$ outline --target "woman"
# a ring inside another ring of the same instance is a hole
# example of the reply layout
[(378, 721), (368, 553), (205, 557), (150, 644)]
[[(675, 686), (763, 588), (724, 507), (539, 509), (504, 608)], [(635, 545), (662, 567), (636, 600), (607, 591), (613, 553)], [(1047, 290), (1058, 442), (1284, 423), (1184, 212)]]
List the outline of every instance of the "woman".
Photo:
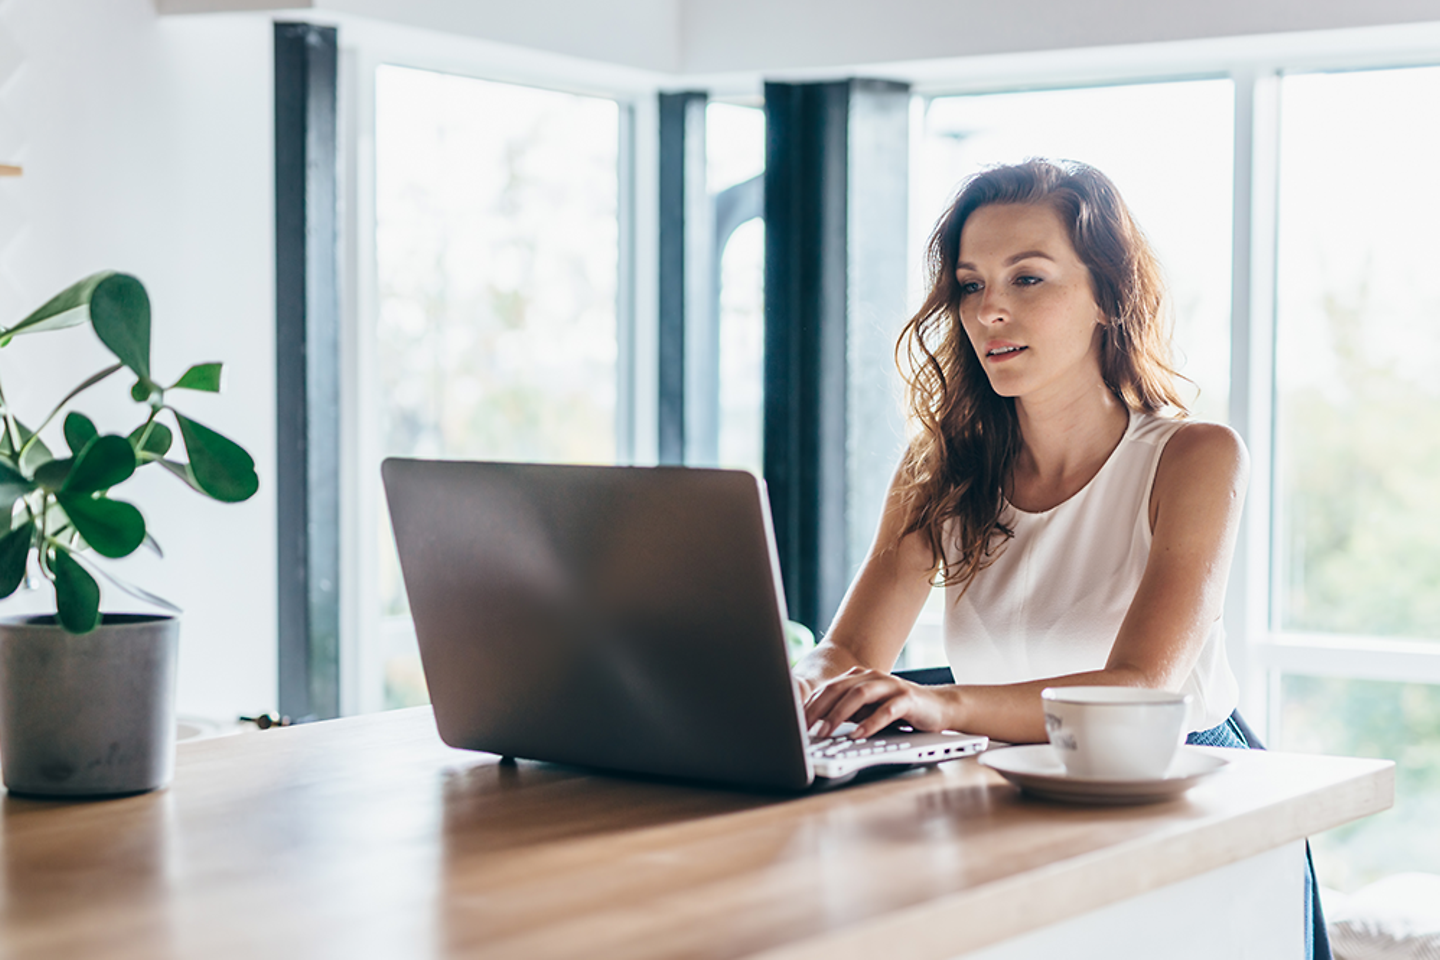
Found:
[[(1015, 743), (1046, 740), (1040, 690), (1056, 685), (1120, 685), (1181, 690), (1192, 695), (1187, 729), (1191, 742), (1246, 747), (1233, 713), (1239, 690), (1226, 658), (1221, 612), (1247, 481), (1247, 454), (1239, 437), (1226, 426), (1186, 420), (1169, 362), (1162, 279), (1154, 255), (1110, 180), (1084, 164), (1032, 161), (983, 171), (967, 182), (930, 239), (930, 295), (901, 335), (914, 436), (892, 482), (875, 542), (823, 642), (796, 666), (813, 735), (828, 736), (845, 720), (859, 724), (850, 735), (865, 738), (900, 718), (925, 730), (957, 729)], [(956, 683), (943, 686), (916, 686), (889, 673), (933, 585), (946, 589), (945, 642)]]
[[(956, 728), (1013, 743), (1046, 740), (1039, 690), (1050, 685), (1109, 684), (1185, 690), (1193, 694), (1190, 731), (1223, 724), (1237, 703), (1237, 687), (1225, 658), (1220, 613), (1245, 489), (1246, 455), (1240, 439), (1227, 427), (1158, 415), (1183, 411), (1169, 366), (1159, 266), (1111, 182), (1089, 166), (1033, 161), (983, 172), (967, 183), (931, 237), (931, 293), (902, 335), (900, 352), (909, 361), (910, 415), (918, 430), (892, 484), (876, 541), (823, 643), (796, 670), (808, 692), (807, 718), (822, 736), (852, 717), (863, 737), (902, 717), (922, 729)], [(934, 582), (946, 586), (946, 643), (957, 685), (921, 688), (888, 675)]]

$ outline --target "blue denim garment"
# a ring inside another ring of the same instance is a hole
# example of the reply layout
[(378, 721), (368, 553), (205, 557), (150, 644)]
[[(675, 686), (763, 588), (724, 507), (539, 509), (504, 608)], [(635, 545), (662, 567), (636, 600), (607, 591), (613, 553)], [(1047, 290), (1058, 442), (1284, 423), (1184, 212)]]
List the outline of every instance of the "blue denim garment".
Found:
[[(1306, 922), (1306, 957), (1310, 960), (1333, 960), (1308, 843), (1306, 849), (1307, 866), (1305, 880)], [(1216, 727), (1190, 734), (1185, 742), (1192, 745), (1238, 748), (1264, 749), (1237, 711)]]

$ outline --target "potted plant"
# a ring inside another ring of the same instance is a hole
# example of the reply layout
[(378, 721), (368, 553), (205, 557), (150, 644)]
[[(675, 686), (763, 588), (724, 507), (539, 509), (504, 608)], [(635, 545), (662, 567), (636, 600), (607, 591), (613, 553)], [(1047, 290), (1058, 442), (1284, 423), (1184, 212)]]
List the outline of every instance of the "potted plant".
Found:
[[(178, 613), (173, 604), (123, 581), (87, 555), (121, 559), (144, 547), (161, 552), (138, 508), (110, 494), (138, 470), (156, 463), (194, 491), (224, 503), (247, 500), (259, 486), (252, 459), (241, 447), (176, 410), (171, 395), (185, 391), (219, 392), (221, 363), (197, 363), (166, 387), (153, 380), (150, 364), (150, 305), (144, 286), (133, 276), (107, 271), (80, 280), (10, 328), (0, 328), (0, 349), (17, 337), (88, 323), (117, 361), (79, 383), (43, 419), (28, 426), (6, 400), (0, 383), (0, 507), (8, 506), (8, 522), (0, 522), (0, 598), (11, 596), (29, 577), (42, 577), (53, 583), (56, 614), (0, 620), (0, 769), (10, 792), (46, 796), (94, 796), (141, 792), (167, 784), (174, 765), (174, 683), (179, 623), (172, 614), (101, 614), (101, 580), (148, 603)], [(128, 435), (100, 433), (91, 419), (69, 407), (80, 394), (123, 370), (136, 377), (130, 395), (138, 406), (140, 423)], [(64, 453), (53, 452), (40, 435), (63, 414)]]

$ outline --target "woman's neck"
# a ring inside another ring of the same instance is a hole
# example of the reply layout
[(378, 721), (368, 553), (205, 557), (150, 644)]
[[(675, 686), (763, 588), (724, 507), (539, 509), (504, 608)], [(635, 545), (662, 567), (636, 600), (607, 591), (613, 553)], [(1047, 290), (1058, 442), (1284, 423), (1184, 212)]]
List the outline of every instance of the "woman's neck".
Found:
[(1121, 440), (1129, 423), (1129, 411), (1102, 382), (1080, 395), (1061, 403), (1039, 403), (1018, 398), (1015, 405), (1021, 436), (1021, 449), (1016, 460), (1007, 499), (1022, 511), (1039, 512), (1053, 508), (1076, 494), (1097, 474)]

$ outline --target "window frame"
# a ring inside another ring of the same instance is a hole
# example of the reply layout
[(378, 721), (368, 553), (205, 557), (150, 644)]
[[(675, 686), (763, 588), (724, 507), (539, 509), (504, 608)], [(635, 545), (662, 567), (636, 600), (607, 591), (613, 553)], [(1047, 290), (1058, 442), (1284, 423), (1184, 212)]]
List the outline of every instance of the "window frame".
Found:
[(655, 458), (657, 305), (652, 291), (656, 284), (657, 163), (652, 157), (658, 137), (653, 77), (632, 70), (582, 63), (552, 55), (501, 49), (481, 41), (344, 20), (340, 21), (341, 266), (341, 557), (340, 714), (349, 715), (384, 710), (383, 664), (379, 655), (395, 631), (414, 635), (407, 618), (384, 618), (378, 611), (379, 558), (374, 543), (374, 519), (383, 502), (379, 439), (370, 427), (377, 421), (378, 362), (376, 339), (379, 306), (376, 237), (376, 73), (380, 66), (394, 66), (614, 100), (618, 107), (617, 156), (618, 261), (617, 265), (616, 454), (617, 463), (651, 463)]

